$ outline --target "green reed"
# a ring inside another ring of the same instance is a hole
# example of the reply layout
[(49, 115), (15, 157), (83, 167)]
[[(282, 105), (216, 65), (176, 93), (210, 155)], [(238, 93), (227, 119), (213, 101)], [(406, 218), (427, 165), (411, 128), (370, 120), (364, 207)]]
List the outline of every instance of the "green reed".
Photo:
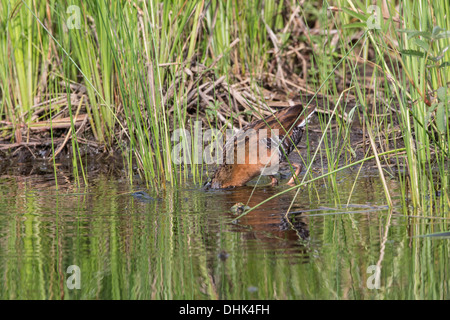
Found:
[[(448, 189), (441, 190), (441, 184), (448, 187), (448, 174), (445, 174), (445, 164), (449, 157), (450, 136), (448, 122), (449, 117), (448, 98), (450, 71), (450, 65), (446, 62), (450, 58), (450, 54), (447, 50), (450, 46), (450, 24), (445, 16), (449, 11), (449, 4), (444, 1), (437, 1), (428, 6), (425, 1), (411, 3), (405, 3), (405, 19), (399, 38), (404, 70), (404, 86), (409, 82), (408, 90), (409, 98), (412, 102), (404, 112), (405, 116), (410, 114), (408, 125), (414, 130), (416, 143), (414, 147), (415, 157), (409, 161), (415, 161), (417, 173), (415, 172), (416, 179), (411, 179), (411, 188), (418, 190), (429, 190), (428, 193), (417, 194), (421, 203), (425, 202), (424, 196), (431, 196), (431, 202), (437, 202), (443, 201), (435, 198), (435, 191), (444, 192), (444, 197), (448, 198)], [(440, 180), (434, 179), (435, 174), (432, 168), (438, 168)]]
[[(431, 3), (407, 1), (398, 6), (377, 4), (381, 11), (376, 20), (364, 1), (329, 1), (321, 7), (309, 3), (295, 11), (296, 2), (280, 1), (174, 1), (169, 5), (163, 1), (130, 2), (126, 1), (73, 1), (69, 3), (1, 0), (0, 25), (7, 32), (0, 33), (0, 119), (12, 124), (0, 130), (0, 137), (8, 137), (12, 142), (19, 137), (20, 128), (64, 111), (71, 117), (71, 128), (63, 133), (70, 136), (75, 176), (86, 177), (80, 155), (74, 119), (78, 106), (68, 103), (64, 106), (50, 102), (64, 93), (71, 100), (68, 84), (80, 84), (85, 87), (85, 101), (81, 110), (89, 116), (89, 128), (95, 141), (109, 151), (116, 150), (122, 153), (128, 166), (128, 176), (132, 179), (134, 167), (147, 184), (158, 189), (166, 184), (178, 185), (191, 176), (196, 183), (203, 180), (203, 165), (180, 166), (174, 164), (172, 135), (175, 128), (193, 132), (193, 121), (200, 120), (210, 128), (217, 128), (221, 104), (219, 97), (206, 105), (199, 94), (208, 72), (214, 80), (224, 76), (229, 86), (238, 81), (248, 81), (255, 95), (262, 98), (264, 86), (283, 83), (283, 71), (279, 65), (272, 72), (277, 78), (269, 81), (262, 80), (273, 60), (277, 61), (302, 41), (310, 50), (310, 67), (305, 75), (310, 88), (327, 97), (319, 116), (323, 130), (335, 108), (334, 125), (325, 131), (318, 155), (323, 159), (322, 172), (335, 172), (342, 164), (349, 165), (354, 162), (357, 153), (374, 157), (387, 202), (391, 204), (388, 180), (396, 173), (384, 166), (393, 163), (401, 172), (399, 179), (409, 191), (404, 193), (416, 208), (429, 204), (449, 205), (447, 168), (450, 136), (448, 128), (449, 37), (448, 4), (444, 0)], [(240, 111), (231, 104), (224, 118), (228, 121), (222, 129), (237, 119), (253, 120), (250, 110)], [(353, 124), (361, 125), (364, 136), (363, 141), (355, 145), (351, 132)], [(391, 158), (376, 156), (404, 147), (406, 152)], [(295, 35), (291, 29), (302, 18), (303, 32)], [(186, 97), (197, 89), (198, 103), (193, 105)], [(43, 102), (45, 110), (32, 120), (38, 102)], [(335, 178), (332, 174), (327, 180), (334, 190), (338, 190)], [(349, 99), (344, 99), (335, 107), (341, 92), (347, 92)], [(205, 66), (204, 72), (191, 73), (197, 65)], [(319, 23), (320, 32), (310, 27), (312, 21)], [(375, 21), (380, 28), (368, 26)], [(293, 66), (295, 72), (299, 72), (300, 66)]]
[[(341, 1), (343, 29), (368, 29), (359, 60), (365, 61), (363, 72), (357, 75), (364, 77), (371, 75), (370, 85), (374, 93), (368, 96), (369, 91), (365, 89), (364, 82), (355, 78), (355, 86), (357, 101), (362, 106), (364, 125), (368, 135), (373, 152), (388, 150), (400, 143), (406, 147), (406, 156), (397, 157), (396, 164), (399, 169), (406, 165), (406, 170), (402, 171), (400, 179), (409, 191), (406, 195), (417, 209), (432, 204), (448, 205), (448, 186), (448, 180), (445, 167), (449, 157), (448, 102), (447, 94), (450, 69), (445, 61), (449, 56), (448, 49), (450, 36), (448, 22), (444, 17), (448, 12), (448, 4), (443, 2), (433, 2), (431, 7), (427, 1), (411, 2), (403, 2), (399, 8), (378, 3), (378, 28), (368, 28), (368, 22), (374, 22), (372, 13), (364, 3), (357, 1)], [(377, 165), (384, 185), (386, 186), (385, 174), (380, 161)], [(392, 117), (394, 112), (399, 122), (398, 126)], [(373, 72), (366, 72), (365, 66), (370, 66)], [(388, 198), (389, 190), (385, 187), (385, 192)], [(372, 50), (372, 58), (367, 54)], [(395, 137), (401, 134), (401, 140)], [(436, 193), (443, 196), (436, 197)]]

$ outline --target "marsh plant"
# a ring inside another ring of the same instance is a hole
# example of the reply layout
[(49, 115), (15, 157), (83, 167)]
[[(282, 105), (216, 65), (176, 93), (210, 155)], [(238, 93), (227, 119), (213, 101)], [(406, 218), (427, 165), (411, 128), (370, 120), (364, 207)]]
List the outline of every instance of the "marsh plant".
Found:
[[(62, 1), (0, 0), (0, 149), (11, 155), (19, 148), (28, 148), (34, 158), (38, 149), (51, 144), (50, 162), (57, 171), (56, 161), (63, 150), (70, 150), (75, 180), (78, 184), (89, 183), (85, 166), (89, 160), (81, 150), (92, 148), (103, 152), (122, 154), (131, 184), (137, 172), (148, 186), (161, 190), (168, 184), (181, 185), (189, 178), (199, 185), (208, 177), (207, 164), (192, 161), (204, 149), (198, 144), (173, 143), (177, 132), (195, 142), (208, 131), (218, 142), (230, 129), (234, 133), (255, 119), (270, 115), (293, 100), (317, 103), (317, 128), (306, 135), (304, 158), (306, 173), (296, 187), (315, 191), (314, 181), (321, 181), (337, 191), (336, 174), (344, 168), (355, 167), (360, 173), (365, 162), (377, 169), (388, 206), (393, 206), (389, 184), (393, 178), (403, 185), (402, 203), (418, 210), (449, 205), (449, 174), (448, 170), (450, 135), (449, 125), (450, 25), (448, 1), (363, 1), (343, 0), (316, 2), (287, 0), (247, 1), (118, 1)], [(320, 130), (319, 143), (312, 150), (309, 135)], [(195, 131), (199, 122), (204, 126), (203, 132)], [(312, 163), (320, 174), (311, 173)], [(180, 158), (177, 149), (185, 147)]]

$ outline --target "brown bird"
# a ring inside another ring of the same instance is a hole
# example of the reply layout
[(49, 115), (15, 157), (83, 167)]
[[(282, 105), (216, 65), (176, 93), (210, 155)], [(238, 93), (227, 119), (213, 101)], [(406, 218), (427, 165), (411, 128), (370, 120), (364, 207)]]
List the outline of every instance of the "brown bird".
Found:
[[(301, 103), (279, 111), (263, 119), (258, 120), (251, 123), (246, 126), (227, 141), (223, 155), (223, 162), (217, 170), (210, 181), (206, 183), (203, 187), (217, 189), (242, 186), (260, 174), (269, 175), (272, 185), (276, 185), (278, 182), (274, 175), (279, 167), (275, 166), (281, 162), (287, 161), (287, 157), (300, 141), (307, 122), (315, 110), (315, 106), (310, 105), (306, 110)], [(300, 173), (302, 166), (297, 163), (291, 163), (296, 169), (295, 173), (288, 182), (289, 185), (294, 185), (294, 179)]]

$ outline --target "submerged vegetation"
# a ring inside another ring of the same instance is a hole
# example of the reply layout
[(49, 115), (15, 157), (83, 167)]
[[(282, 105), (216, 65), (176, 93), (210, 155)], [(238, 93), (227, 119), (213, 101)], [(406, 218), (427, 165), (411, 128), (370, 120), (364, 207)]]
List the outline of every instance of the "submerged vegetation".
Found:
[[(388, 181), (393, 178), (402, 184), (404, 204), (419, 209), (429, 207), (441, 208), (450, 206), (450, 177), (448, 165), (450, 154), (449, 106), (450, 60), (450, 5), (447, 0), (429, 1), (316, 1), (158, 1), (21, 1), (1, 0), (0, 19), (0, 158), (15, 157), (21, 149), (28, 159), (44, 157), (56, 167), (56, 161), (66, 154), (71, 159), (76, 183), (88, 182), (86, 167), (89, 153), (121, 154), (132, 182), (136, 170), (147, 184), (159, 190), (166, 184), (181, 185), (189, 176), (196, 184), (205, 181), (203, 164), (181, 167), (174, 162), (172, 133), (176, 129), (187, 129), (196, 140), (194, 122), (201, 121), (203, 128), (238, 129), (254, 119), (269, 114), (293, 101), (317, 104), (318, 142), (315, 149), (309, 146), (310, 133), (306, 134), (306, 173), (295, 189), (320, 178), (337, 191), (336, 172), (352, 166), (361, 172), (363, 163), (371, 161), (379, 174), (387, 204), (392, 205)], [(320, 173), (311, 173), (313, 163)]]

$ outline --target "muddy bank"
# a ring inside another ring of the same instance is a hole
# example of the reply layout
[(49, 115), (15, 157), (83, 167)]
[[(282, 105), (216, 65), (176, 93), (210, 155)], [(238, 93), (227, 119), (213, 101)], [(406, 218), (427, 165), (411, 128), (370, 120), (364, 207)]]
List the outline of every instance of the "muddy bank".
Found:
[[(45, 142), (36, 140), (30, 143), (5, 148), (5, 143), (0, 151), (0, 176), (15, 176), (50, 175), (54, 174), (51, 141)], [(334, 118), (331, 123), (332, 133), (328, 133), (328, 143), (332, 141), (334, 149), (341, 153), (338, 160), (340, 165), (348, 164), (363, 159), (367, 154), (371, 155), (369, 140), (360, 124), (358, 119), (353, 119), (348, 133), (341, 133)], [(89, 176), (104, 173), (116, 175), (124, 175), (127, 168), (120, 149), (116, 150), (107, 150), (102, 145), (92, 144), (79, 144), (80, 156), (83, 162), (83, 167)], [(311, 118), (308, 128), (298, 146), (298, 152), (294, 150), (289, 157), (291, 161), (299, 163), (308, 164), (308, 159), (312, 158), (323, 136), (322, 128), (329, 118), (328, 113), (319, 111)], [(70, 178), (73, 173), (73, 158), (72, 147), (70, 143), (66, 143), (56, 157), (57, 172), (64, 172)], [(322, 149), (317, 155), (312, 165), (312, 170), (319, 174), (327, 169), (328, 161), (325, 149), (325, 144), (322, 140)], [(347, 134), (351, 145), (342, 145), (344, 138), (337, 139), (338, 135)], [(369, 160), (364, 164), (368, 170), (375, 167), (375, 160)], [(63, 142), (61, 138), (55, 138), (55, 151), (59, 148)], [(397, 164), (393, 157), (390, 163), (382, 162), (384, 166)], [(282, 172), (289, 175), (289, 170), (286, 166), (282, 166)], [(208, 166), (209, 176), (214, 171), (215, 166)], [(401, 139), (396, 140), (396, 148), (401, 147)], [(392, 139), (389, 144), (390, 148), (395, 149), (394, 142)], [(384, 146), (377, 151), (380, 152), (387, 149)], [(306, 170), (306, 165), (303, 165), (303, 174)], [(332, 157), (338, 157), (335, 153)], [(135, 164), (133, 169), (137, 169)]]
[[(51, 144), (45, 144), (37, 146), (22, 146), (5, 151), (0, 151), (0, 176), (25, 176), (54, 174), (53, 160), (51, 156)], [(87, 146), (80, 146), (80, 156), (83, 162), (83, 167), (89, 176), (101, 173), (116, 174), (121, 174), (124, 167), (124, 161), (119, 151), (111, 152), (106, 152), (95, 147)], [(56, 157), (55, 164), (57, 168), (56, 172), (62, 172), (70, 178), (73, 173), (73, 156), (70, 148), (66, 148)]]

